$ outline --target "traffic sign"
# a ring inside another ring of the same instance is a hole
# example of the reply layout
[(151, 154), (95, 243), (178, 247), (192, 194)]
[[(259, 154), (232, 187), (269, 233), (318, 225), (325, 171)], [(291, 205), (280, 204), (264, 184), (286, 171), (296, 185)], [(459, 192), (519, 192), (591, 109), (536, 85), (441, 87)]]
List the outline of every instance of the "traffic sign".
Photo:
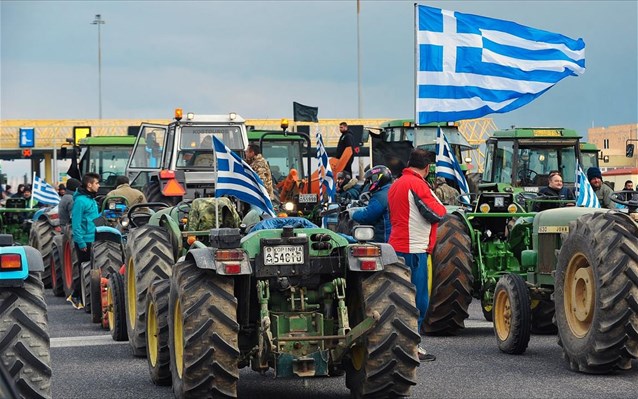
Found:
[(35, 145), (35, 128), (20, 128), (19, 137), (19, 148), (33, 148)]

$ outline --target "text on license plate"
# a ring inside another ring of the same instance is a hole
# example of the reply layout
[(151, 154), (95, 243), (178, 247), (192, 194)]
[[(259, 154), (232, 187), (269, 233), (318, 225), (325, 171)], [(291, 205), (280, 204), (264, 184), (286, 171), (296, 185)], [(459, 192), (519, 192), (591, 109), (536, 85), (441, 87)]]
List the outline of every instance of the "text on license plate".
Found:
[(299, 203), (316, 203), (317, 201), (317, 194), (299, 194)]
[(279, 265), (300, 264), (304, 263), (304, 251), (303, 246), (278, 246), (274, 247), (264, 247), (264, 265)]

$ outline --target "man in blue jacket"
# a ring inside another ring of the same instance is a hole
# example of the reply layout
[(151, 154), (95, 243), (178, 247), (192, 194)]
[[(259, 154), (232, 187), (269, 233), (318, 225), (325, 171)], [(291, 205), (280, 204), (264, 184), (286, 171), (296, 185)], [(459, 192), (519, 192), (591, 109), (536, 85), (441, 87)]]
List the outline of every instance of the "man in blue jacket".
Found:
[[(82, 186), (75, 192), (71, 216), (71, 222), (73, 235), (73, 239), (78, 256), (78, 262), (77, 267), (81, 277), (82, 273), (81, 263), (91, 260), (91, 248), (95, 238), (95, 228), (94, 219), (99, 216), (98, 207), (95, 197), (98, 191), (100, 184), (99, 180), (100, 176), (95, 173), (86, 173), (82, 179)], [(77, 279), (74, 284), (74, 292), (66, 299), (77, 309), (82, 309), (84, 306), (80, 298), (81, 292), (80, 279)]]
[(374, 242), (381, 242), (386, 243), (389, 238), (391, 230), (391, 226), (388, 205), (388, 193), (392, 180), (392, 175), (390, 171), (387, 167), (381, 165), (374, 167), (367, 171), (364, 177), (364, 187), (368, 187), (371, 197), (367, 206), (359, 209), (352, 212), (351, 219), (361, 224), (367, 224), (374, 226)]

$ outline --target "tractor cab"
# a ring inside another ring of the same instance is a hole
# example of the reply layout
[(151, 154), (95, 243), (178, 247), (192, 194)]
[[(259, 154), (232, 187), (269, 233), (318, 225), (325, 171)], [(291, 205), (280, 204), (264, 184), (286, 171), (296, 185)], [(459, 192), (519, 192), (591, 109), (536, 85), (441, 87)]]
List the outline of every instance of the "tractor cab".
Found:
[(98, 195), (105, 195), (116, 187), (116, 180), (117, 176), (125, 174), (126, 165), (132, 150), (136, 138), (132, 136), (102, 136), (100, 137), (88, 137), (84, 138), (79, 141), (80, 158), (79, 163), (79, 169), (82, 176), (90, 172), (98, 173), (100, 176), (100, 184)]

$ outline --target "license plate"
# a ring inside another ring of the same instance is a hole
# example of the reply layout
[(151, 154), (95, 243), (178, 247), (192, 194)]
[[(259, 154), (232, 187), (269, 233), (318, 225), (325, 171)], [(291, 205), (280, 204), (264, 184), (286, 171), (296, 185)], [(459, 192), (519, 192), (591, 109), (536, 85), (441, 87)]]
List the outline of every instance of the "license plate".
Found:
[(317, 201), (317, 194), (299, 194), (299, 203), (316, 203)]
[(304, 264), (304, 250), (303, 246), (278, 246), (274, 247), (264, 247), (264, 265), (279, 265)]

